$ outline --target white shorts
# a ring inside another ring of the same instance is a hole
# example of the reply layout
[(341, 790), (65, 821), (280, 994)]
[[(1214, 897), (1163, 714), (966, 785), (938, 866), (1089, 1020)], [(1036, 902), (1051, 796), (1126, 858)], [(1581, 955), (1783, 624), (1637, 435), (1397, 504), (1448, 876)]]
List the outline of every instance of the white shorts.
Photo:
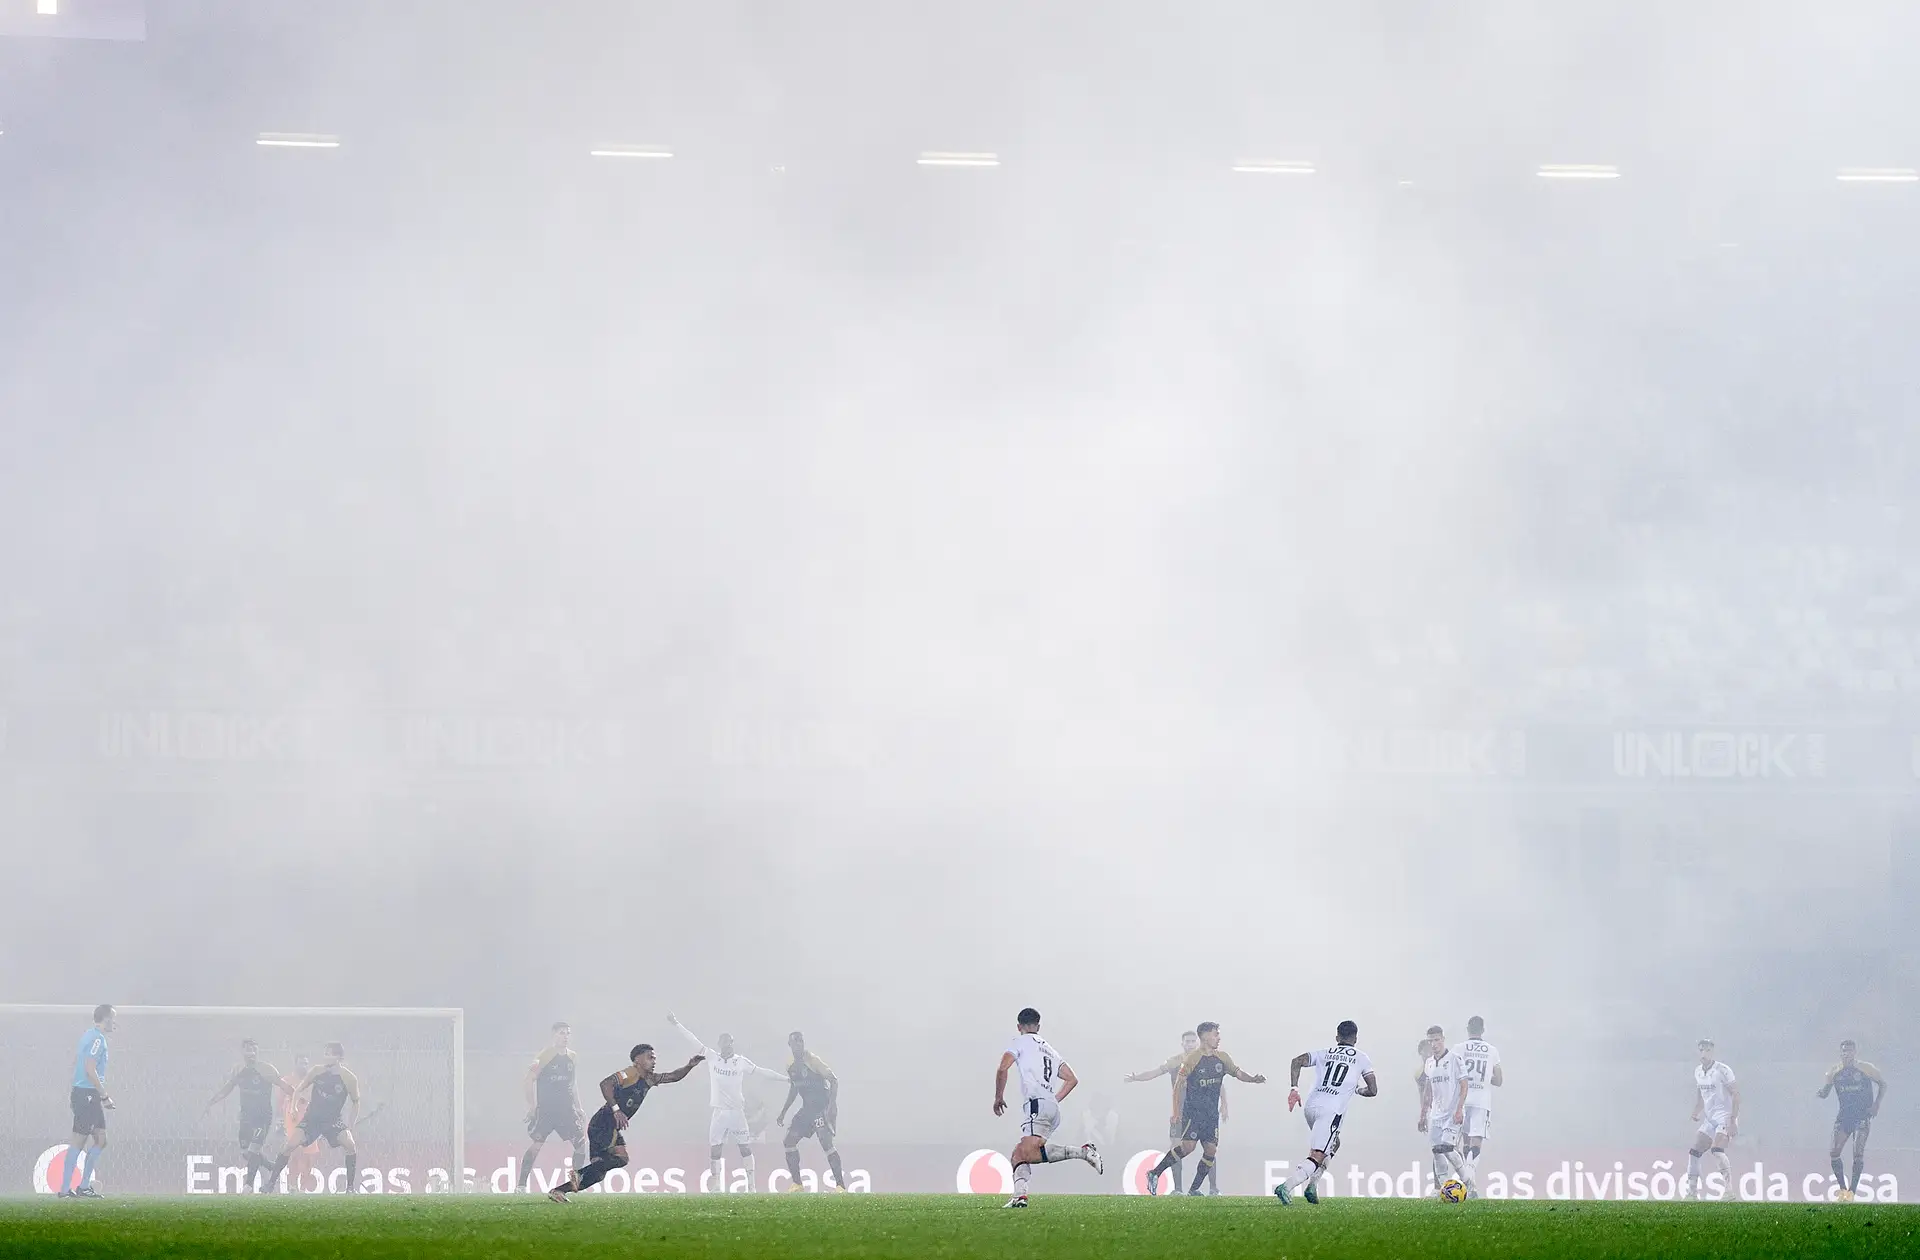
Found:
[(1464, 1135), (1472, 1139), (1485, 1139), (1488, 1135), (1490, 1124), (1490, 1108), (1468, 1105), (1465, 1110)]
[(1731, 1112), (1712, 1112), (1704, 1115), (1697, 1125), (1697, 1132), (1715, 1137), (1730, 1131), (1732, 1123)]
[(1450, 1145), (1457, 1148), (1462, 1144), (1461, 1127), (1454, 1123), (1451, 1112), (1443, 1118), (1437, 1119), (1430, 1116), (1428, 1126), (1429, 1145), (1434, 1148)]
[(716, 1146), (729, 1143), (748, 1145), (751, 1139), (745, 1114), (740, 1110), (713, 1109), (711, 1113), (709, 1132), (709, 1146)]
[(1025, 1100), (1021, 1105), (1021, 1133), (1026, 1136), (1035, 1136), (1045, 1139), (1051, 1137), (1061, 1122), (1061, 1114), (1056, 1100), (1050, 1096)]
[(1337, 1141), (1342, 1115), (1330, 1105), (1317, 1107), (1309, 1101), (1304, 1110), (1305, 1119), (1310, 1131), (1310, 1150), (1328, 1152)]

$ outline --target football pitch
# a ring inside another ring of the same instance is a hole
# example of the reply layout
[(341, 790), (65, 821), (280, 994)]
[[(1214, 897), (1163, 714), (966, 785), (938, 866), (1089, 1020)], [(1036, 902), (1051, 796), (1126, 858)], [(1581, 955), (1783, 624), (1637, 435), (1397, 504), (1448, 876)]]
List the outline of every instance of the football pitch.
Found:
[(1681, 1258), (1910, 1256), (1920, 1254), (1920, 1208), (1897, 1206), (1490, 1202), (1335, 1201), (1316, 1207), (1257, 1199), (1163, 1199), (1081, 1196), (1036, 1197), (1028, 1210), (1003, 1210), (996, 1198), (951, 1196), (586, 1196), (563, 1208), (540, 1197), (166, 1200), (0, 1201), (0, 1257), (275, 1257), (539, 1258), (636, 1256), (721, 1258), (932, 1257), (1056, 1260), (1251, 1258), (1262, 1260), (1398, 1260), (1409, 1257)]

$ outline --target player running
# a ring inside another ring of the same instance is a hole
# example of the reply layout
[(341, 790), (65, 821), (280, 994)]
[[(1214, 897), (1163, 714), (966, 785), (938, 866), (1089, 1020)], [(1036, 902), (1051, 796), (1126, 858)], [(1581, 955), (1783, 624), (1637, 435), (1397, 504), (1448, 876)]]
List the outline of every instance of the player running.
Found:
[(546, 1140), (555, 1135), (571, 1145), (575, 1169), (589, 1162), (585, 1142), (585, 1119), (576, 1091), (577, 1059), (570, 1047), (571, 1027), (565, 1020), (552, 1024), (552, 1041), (531, 1062), (524, 1081), (529, 1145), (521, 1160), (520, 1191), (527, 1192), (533, 1169)]
[(835, 1192), (845, 1192), (846, 1184), (841, 1157), (833, 1142), (837, 1129), (839, 1084), (832, 1070), (820, 1059), (806, 1050), (803, 1034), (797, 1030), (788, 1037), (792, 1056), (787, 1071), (790, 1090), (776, 1117), (776, 1124), (784, 1123), (788, 1109), (798, 1100), (800, 1105), (783, 1140), (785, 1158), (790, 1178), (788, 1192), (803, 1191), (798, 1150), (801, 1141), (808, 1136), (816, 1137), (829, 1162)]
[(564, 1182), (557, 1183), (547, 1194), (554, 1202), (568, 1203), (567, 1196), (597, 1185), (608, 1173), (629, 1163), (624, 1131), (652, 1087), (681, 1081), (703, 1060), (696, 1054), (686, 1065), (669, 1073), (657, 1073), (654, 1047), (643, 1042), (630, 1050), (630, 1066), (603, 1079), (599, 1084), (604, 1103), (586, 1127), (592, 1161), (584, 1167), (575, 1167)]
[(1702, 1156), (1710, 1151), (1714, 1155), (1715, 1168), (1722, 1178), (1721, 1200), (1726, 1199), (1733, 1190), (1727, 1148), (1737, 1132), (1737, 1120), (1742, 1098), (1731, 1066), (1716, 1060), (1714, 1041), (1703, 1037), (1697, 1043), (1699, 1062), (1694, 1071), (1697, 1096), (1692, 1113), (1697, 1132), (1689, 1152), (1687, 1184), (1682, 1197), (1702, 1198)]
[(1220, 1048), (1221, 1034), (1219, 1023), (1208, 1021), (1196, 1026), (1200, 1044), (1183, 1058), (1175, 1083), (1182, 1089), (1180, 1138), (1147, 1175), (1148, 1193), (1158, 1194), (1157, 1178), (1198, 1145), (1203, 1153), (1188, 1193), (1195, 1197), (1211, 1172), (1217, 1157), (1220, 1094), (1223, 1081), (1229, 1076), (1247, 1083), (1265, 1083), (1265, 1075), (1248, 1075)]
[[(1164, 1075), (1170, 1078), (1170, 1115), (1168, 1129), (1168, 1142), (1177, 1147), (1181, 1136), (1181, 1092), (1178, 1076), (1180, 1064), (1200, 1043), (1198, 1034), (1191, 1029), (1182, 1033), (1180, 1050), (1155, 1068), (1140, 1072), (1127, 1074), (1123, 1079), (1128, 1082), (1142, 1082)], [(1183, 1183), (1183, 1161), (1177, 1159), (1171, 1169), (1175, 1187)]]
[(710, 1183), (715, 1193), (726, 1193), (723, 1153), (725, 1143), (735, 1143), (747, 1176), (749, 1194), (757, 1187), (755, 1160), (752, 1147), (752, 1134), (747, 1119), (745, 1081), (753, 1075), (784, 1082), (789, 1078), (778, 1070), (760, 1066), (735, 1051), (735, 1042), (730, 1033), (721, 1033), (716, 1047), (709, 1047), (670, 1011), (668, 1021), (706, 1061), (709, 1069), (711, 1114), (709, 1131)]
[(1471, 1196), (1477, 1198), (1477, 1171), (1483, 1143), (1490, 1126), (1492, 1088), (1503, 1086), (1504, 1076), (1498, 1049), (1484, 1039), (1484, 1019), (1477, 1015), (1470, 1018), (1467, 1025), (1469, 1039), (1457, 1049), (1466, 1069), (1468, 1093), (1463, 1130), (1465, 1163), (1473, 1176)]
[(1428, 1058), (1424, 1061), (1419, 1078), (1421, 1090), (1417, 1130), (1429, 1135), (1436, 1192), (1448, 1178), (1449, 1168), (1466, 1185), (1469, 1196), (1477, 1196), (1477, 1188), (1471, 1171), (1462, 1159), (1460, 1151), (1465, 1106), (1469, 1091), (1465, 1065), (1459, 1053), (1447, 1046), (1443, 1030), (1436, 1024), (1428, 1029)]
[(295, 1087), (294, 1092), (307, 1091), (309, 1099), (305, 1112), (289, 1143), (267, 1175), (275, 1181), (296, 1151), (325, 1139), (331, 1147), (344, 1151), (348, 1193), (358, 1193), (358, 1155), (352, 1127), (358, 1118), (360, 1102), (360, 1086), (357, 1076), (344, 1065), (345, 1051), (340, 1042), (326, 1044), (324, 1061), (313, 1066)]
[(240, 1100), (237, 1138), (247, 1164), (247, 1186), (255, 1193), (262, 1193), (260, 1176), (267, 1166), (263, 1148), (274, 1125), (274, 1091), (287, 1089), (276, 1067), (259, 1062), (258, 1042), (248, 1037), (240, 1043), (242, 1059), (203, 1110), (203, 1117), (237, 1088)]
[(1340, 1124), (1351, 1096), (1375, 1097), (1379, 1091), (1369, 1055), (1357, 1049), (1357, 1024), (1349, 1019), (1336, 1026), (1336, 1044), (1324, 1051), (1310, 1051), (1299, 1054), (1290, 1062), (1290, 1089), (1287, 1102), (1289, 1112), (1303, 1103), (1298, 1086), (1302, 1069), (1315, 1069), (1316, 1077), (1304, 1102), (1304, 1117), (1310, 1130), (1310, 1149), (1307, 1161), (1296, 1171), (1292, 1185), (1281, 1183), (1273, 1191), (1283, 1205), (1290, 1205), (1293, 1192), (1298, 1190), (1308, 1204), (1318, 1204), (1317, 1182), (1340, 1145)]
[[(1817, 1096), (1824, 1099), (1832, 1092), (1838, 1095), (1838, 1113), (1833, 1127), (1830, 1154), (1831, 1165), (1839, 1188), (1837, 1197), (1840, 1202), (1852, 1202), (1857, 1192), (1872, 1120), (1879, 1112), (1888, 1085), (1879, 1070), (1869, 1063), (1858, 1060), (1856, 1043), (1849, 1038), (1840, 1044), (1840, 1063), (1829, 1070)], [(1843, 1172), (1841, 1156), (1850, 1136), (1854, 1142), (1850, 1180)]]
[[(62, 1173), (55, 1183), (59, 1186), (58, 1198), (102, 1198), (94, 1184), (97, 1162), (107, 1142), (105, 1111), (115, 1108), (104, 1084), (109, 1057), (107, 1034), (116, 1030), (116, 1009), (109, 1003), (95, 1007), (91, 1026), (82, 1034), (77, 1047), (70, 1099), (73, 1120), (72, 1135)], [(80, 1185), (73, 1186), (76, 1163), (80, 1171)]]
[(1005, 1092), (1010, 1071), (1017, 1066), (1022, 1093), (1021, 1136), (1010, 1156), (1013, 1172), (1014, 1193), (1005, 1208), (1027, 1208), (1032, 1164), (1079, 1159), (1090, 1164), (1097, 1174), (1104, 1173), (1104, 1162), (1096, 1145), (1089, 1143), (1076, 1148), (1048, 1142), (1062, 1120), (1059, 1105), (1077, 1086), (1077, 1078), (1059, 1054), (1039, 1033), (1041, 1018), (1036, 1009), (1028, 1007), (1017, 1013), (1017, 1034), (1003, 1053), (996, 1076), (993, 1112), (996, 1117), (1006, 1114)]

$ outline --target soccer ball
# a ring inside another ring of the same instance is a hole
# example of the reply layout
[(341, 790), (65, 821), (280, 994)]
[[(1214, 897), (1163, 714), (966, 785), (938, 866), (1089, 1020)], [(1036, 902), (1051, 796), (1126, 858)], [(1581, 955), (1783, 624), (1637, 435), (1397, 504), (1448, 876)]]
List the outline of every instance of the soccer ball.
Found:
[(1458, 1203), (1464, 1201), (1467, 1196), (1467, 1188), (1464, 1183), (1457, 1179), (1449, 1178), (1439, 1188), (1439, 1195), (1442, 1201), (1449, 1203)]

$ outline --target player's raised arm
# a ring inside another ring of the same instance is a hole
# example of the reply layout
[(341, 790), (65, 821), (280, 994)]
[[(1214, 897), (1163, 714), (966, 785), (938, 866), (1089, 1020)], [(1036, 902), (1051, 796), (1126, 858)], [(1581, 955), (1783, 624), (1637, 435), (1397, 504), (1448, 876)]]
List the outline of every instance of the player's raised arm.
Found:
[(1123, 1082), (1142, 1082), (1152, 1080), (1164, 1075), (1168, 1075), (1174, 1070), (1169, 1063), (1163, 1063), (1145, 1071), (1128, 1073), (1123, 1078)]
[(670, 1025), (687, 1041), (697, 1054), (703, 1057), (719, 1057), (716, 1051), (706, 1045), (700, 1037), (679, 1021), (674, 1013), (670, 1012), (666, 1015)]
[(1015, 1063), (1015, 1055), (1010, 1051), (1004, 1051), (996, 1073), (993, 1112), (996, 1117), (1003, 1115), (1006, 1109), (1004, 1093), (1010, 1071)]
[(704, 1061), (705, 1056), (701, 1054), (694, 1054), (687, 1063), (680, 1068), (667, 1073), (654, 1073), (650, 1075), (650, 1085), (660, 1085), (678, 1082), (685, 1078), (697, 1065)]
[(786, 1074), (778, 1070), (758, 1064), (748, 1060), (747, 1065), (750, 1075), (763, 1077), (784, 1082), (788, 1080)]
[(1064, 1101), (1078, 1084), (1077, 1078), (1068, 1064), (1063, 1061), (1057, 1065), (1057, 1071), (1063, 1087), (1055, 1094), (1055, 1102)]
[(1214, 1054), (1222, 1063), (1233, 1078), (1246, 1083), (1257, 1084), (1265, 1083), (1267, 1078), (1263, 1075), (1249, 1074), (1242, 1069), (1223, 1051), (1215, 1050)]

